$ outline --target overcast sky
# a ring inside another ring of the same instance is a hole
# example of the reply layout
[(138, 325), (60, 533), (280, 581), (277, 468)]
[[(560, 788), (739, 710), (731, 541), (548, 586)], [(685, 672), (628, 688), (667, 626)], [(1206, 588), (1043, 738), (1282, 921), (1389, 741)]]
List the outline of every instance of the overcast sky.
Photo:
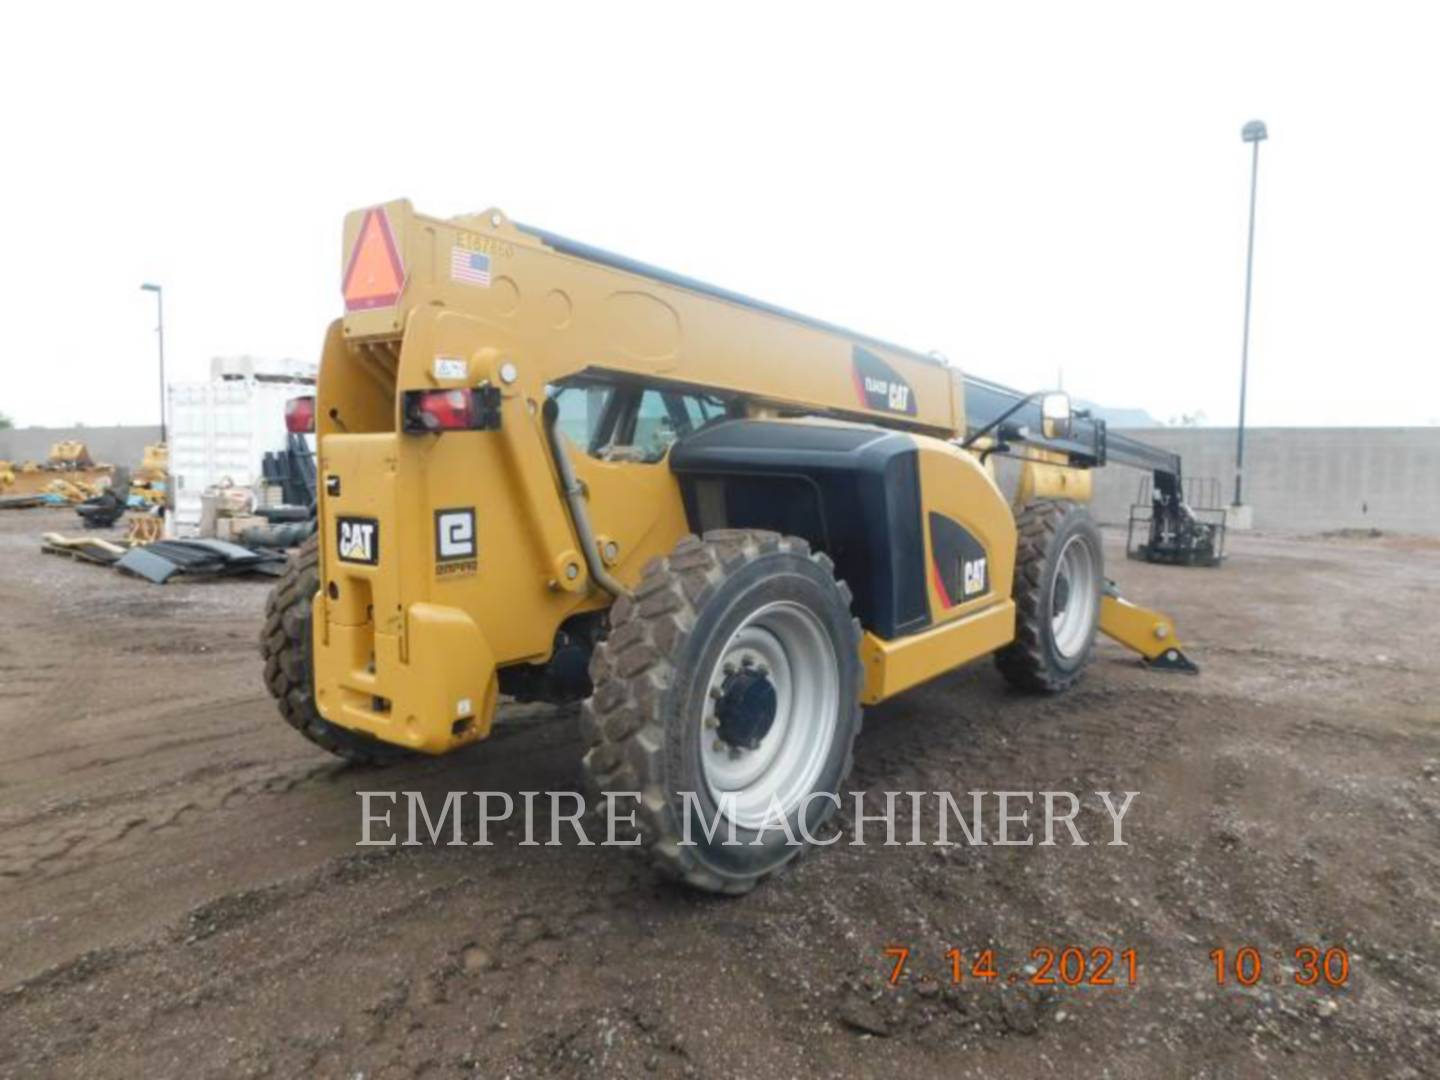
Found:
[(281, 4), (10, 5), (0, 68), (6, 163), (0, 176), (7, 219), (0, 285), (7, 313), (0, 409), (20, 424), (153, 422), (157, 407), (152, 298), (138, 284), (163, 282), (170, 378), (204, 378), (212, 355), (316, 357), (326, 323), (340, 312), (340, 228), (346, 210), (403, 195), (441, 217), (496, 205), (517, 219), (949, 358), (969, 371), (1025, 389), (1054, 385), (1106, 405), (1144, 408), (1161, 420), (1200, 410), (1211, 424), (1235, 423), (1250, 157), (1239, 128), (1259, 116), (1272, 131), (1261, 155), (1249, 420), (1257, 425), (1440, 423), (1440, 41), (1436, 8), (1382, 4), (1177, 4), (763, 5), (713, 5), (527, 4)]

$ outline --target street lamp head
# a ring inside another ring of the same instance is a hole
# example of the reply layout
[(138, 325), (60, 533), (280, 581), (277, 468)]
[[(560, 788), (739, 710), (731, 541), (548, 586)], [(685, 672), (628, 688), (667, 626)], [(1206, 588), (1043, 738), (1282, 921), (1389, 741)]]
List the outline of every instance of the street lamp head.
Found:
[(161, 285), (150, 283), (143, 283), (141, 286), (142, 291), (149, 291), (158, 293), (161, 292)]
[(1242, 140), (1249, 143), (1255, 143), (1269, 138), (1265, 124), (1258, 120), (1252, 120), (1244, 125), (1242, 132)]

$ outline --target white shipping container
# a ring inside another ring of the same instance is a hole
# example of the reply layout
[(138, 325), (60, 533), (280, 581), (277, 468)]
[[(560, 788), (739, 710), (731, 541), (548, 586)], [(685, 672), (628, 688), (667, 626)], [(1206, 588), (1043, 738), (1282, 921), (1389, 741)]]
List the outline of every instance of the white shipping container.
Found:
[(201, 517), (201, 497), (208, 488), (225, 485), (256, 489), (262, 477), (263, 454), (286, 449), (285, 403), (290, 398), (314, 393), (313, 386), (292, 382), (258, 381), (252, 378), (231, 378), (199, 383), (172, 383), (168, 388), (169, 413), (170, 481), (174, 490), (173, 532), (178, 536), (194, 536)]

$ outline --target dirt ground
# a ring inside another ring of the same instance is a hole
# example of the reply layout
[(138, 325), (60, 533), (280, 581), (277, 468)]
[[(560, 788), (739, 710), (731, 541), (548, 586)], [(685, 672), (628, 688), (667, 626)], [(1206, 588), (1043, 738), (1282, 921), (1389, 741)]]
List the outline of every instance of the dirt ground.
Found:
[[(266, 582), (152, 585), (39, 552), (39, 533), (76, 527), (69, 511), (0, 513), (0, 1074), (8, 1076), (570, 1076), (1038, 1075), (1061, 1071), (1110, 1076), (1436, 1075), (1440, 1030), (1440, 543), (1380, 536), (1236, 537), (1223, 570), (1183, 570), (1126, 563), (1117, 536), (1107, 537), (1110, 570), (1133, 599), (1174, 612), (1200, 677), (1148, 673), (1108, 641), (1078, 690), (1043, 701), (1011, 692), (984, 662), (867, 712), (851, 789), (1140, 791), (1125, 824), (1129, 847), (829, 847), (738, 901), (695, 896), (658, 883), (627, 852), (598, 847), (466, 847), (360, 848), (360, 789), (550, 791), (574, 787), (580, 746), (573, 712), (508, 709), (490, 741), (454, 756), (377, 772), (338, 765), (282, 725), (262, 689), (255, 642)], [(1021, 968), (1040, 945), (1136, 950), (1137, 985), (1030, 987)], [(1349, 977), (1343, 988), (1295, 986), (1295, 948), (1348, 949)], [(1259, 949), (1264, 975), (1254, 988), (1216, 984), (1211, 949)], [(999, 979), (950, 981), (946, 949), (971, 959), (992, 948)], [(893, 988), (885, 948), (910, 947), (906, 973)], [(1087, 803), (1082, 828), (1109, 828), (1101, 810)]]

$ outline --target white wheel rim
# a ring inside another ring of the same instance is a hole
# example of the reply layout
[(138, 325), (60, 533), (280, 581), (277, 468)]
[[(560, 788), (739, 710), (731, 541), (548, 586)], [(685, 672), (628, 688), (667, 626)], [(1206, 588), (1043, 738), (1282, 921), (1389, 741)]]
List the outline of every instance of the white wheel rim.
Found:
[[(779, 825), (771, 811), (772, 801), (788, 817), (815, 788), (834, 739), (839, 709), (839, 664), (833, 645), (818, 617), (806, 608), (786, 600), (764, 605), (746, 618), (730, 637), (710, 675), (700, 723), (702, 774), (711, 796), (739, 827), (756, 830)], [(717, 697), (729, 674), (745, 666), (764, 668), (775, 689), (776, 703), (774, 721), (755, 749), (736, 749), (718, 740), (716, 709)]]
[(1074, 535), (1067, 541), (1057, 562), (1054, 579), (1051, 584), (1050, 597), (1052, 637), (1057, 651), (1066, 659), (1072, 659), (1081, 654), (1087, 645), (1098, 609), (1097, 569), (1095, 553), (1084, 536)]

